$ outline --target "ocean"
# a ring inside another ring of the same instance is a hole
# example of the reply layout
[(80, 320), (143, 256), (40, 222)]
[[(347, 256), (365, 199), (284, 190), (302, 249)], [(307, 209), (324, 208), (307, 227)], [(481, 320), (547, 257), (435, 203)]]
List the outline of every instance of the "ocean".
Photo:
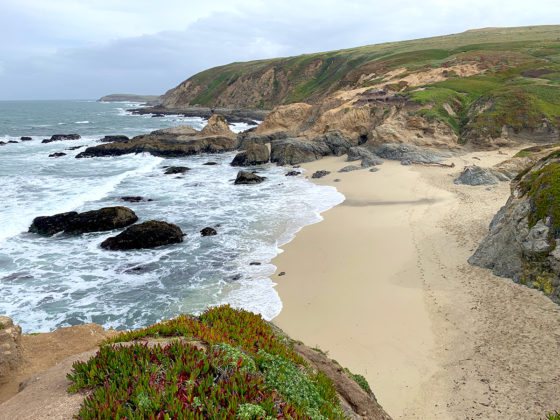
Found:
[[(199, 313), (209, 306), (226, 303), (262, 314), (265, 319), (273, 319), (282, 310), (282, 303), (274, 287), (272, 260), (303, 226), (321, 221), (320, 214), (345, 199), (334, 187), (315, 185), (303, 177), (285, 177), (288, 168), (266, 165), (256, 168), (268, 180), (258, 185), (232, 185), (238, 169), (229, 165), (235, 153), (166, 159), (144, 154), (76, 160), (74, 156), (106, 135), (122, 134), (132, 136), (176, 125), (190, 125), (199, 130), (205, 125), (204, 119), (173, 116), (154, 118), (149, 115), (133, 115), (126, 110), (140, 105), (132, 103), (104, 103), (85, 101), (0, 101), (0, 141), (18, 141), (0, 147), (0, 314), (9, 316), (27, 332), (46, 332), (61, 327), (93, 322), (118, 330), (139, 328), (184, 313)], [(26, 232), (34, 217), (70, 211), (84, 211), (123, 204), (135, 211), (141, 221), (162, 220), (176, 224), (187, 234), (183, 243), (146, 250), (107, 251), (98, 247), (101, 242), (119, 231), (92, 233), (75, 236), (63, 234), (47, 237)], [(42, 144), (41, 140), (55, 134), (79, 133), (83, 139)], [(179, 165), (191, 168), (184, 176), (164, 175), (164, 166)], [(215, 227), (219, 235), (202, 238), (199, 231), (206, 226)], [(142, 196), (146, 200), (136, 203), (123, 202), (122, 196)], [(251, 126), (234, 123), (232, 130), (239, 132)], [(49, 158), (54, 152), (65, 152), (66, 156)], [(20, 142), (20, 136), (32, 137), (32, 141)], [(212, 160), (218, 165), (203, 165)], [(76, 150), (67, 150), (75, 146), (84, 146)]]

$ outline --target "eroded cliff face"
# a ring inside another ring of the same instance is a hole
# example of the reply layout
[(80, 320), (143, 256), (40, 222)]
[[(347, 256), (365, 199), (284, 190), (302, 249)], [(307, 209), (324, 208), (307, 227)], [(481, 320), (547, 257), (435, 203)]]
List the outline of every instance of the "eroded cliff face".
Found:
[(472, 257), (469, 259), (469, 263), (491, 269), (495, 275), (511, 278), (515, 281), (540, 290), (560, 304), (560, 148), (541, 159), (535, 164), (519, 174), (512, 183), (512, 194), (505, 206), (497, 213), (490, 225), (488, 234)]

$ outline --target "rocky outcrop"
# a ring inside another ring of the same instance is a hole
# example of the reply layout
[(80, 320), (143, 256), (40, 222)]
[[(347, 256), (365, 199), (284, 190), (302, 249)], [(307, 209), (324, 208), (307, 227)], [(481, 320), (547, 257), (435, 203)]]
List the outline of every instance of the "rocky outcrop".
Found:
[(483, 168), (475, 165), (464, 167), (459, 177), (454, 180), (454, 184), (461, 184), (474, 186), (483, 185), (492, 185), (504, 181), (508, 181), (512, 178), (508, 174), (489, 168)]
[(321, 142), (311, 142), (304, 139), (287, 139), (273, 142), (271, 146), (271, 162), (275, 162), (279, 165), (291, 165), (314, 161), (324, 156), (331, 154), (331, 150), (328, 146)]
[(21, 362), (22, 357), (21, 338), (22, 330), (18, 325), (14, 325), (12, 319), (6, 316), (0, 316), (0, 383), (5, 382), (9, 373), (17, 367)]
[(89, 232), (94, 232), (105, 231), (125, 227), (137, 221), (138, 219), (134, 212), (126, 207), (118, 206), (116, 207), (108, 207), (81, 213), (73, 212), (62, 213), (51, 216), (42, 216), (35, 218), (29, 228), (29, 232), (47, 235), (52, 235), (61, 232), (69, 234), (79, 234)]
[(211, 137), (215, 136), (220, 137), (236, 137), (235, 133), (230, 130), (228, 123), (225, 117), (219, 114), (214, 114), (208, 121), (206, 126), (202, 130), (200, 133), (200, 137)]
[(275, 108), (269, 113), (261, 124), (256, 128), (255, 133), (258, 134), (268, 134), (285, 131), (295, 133), (301, 131), (311, 114), (312, 106), (305, 103), (293, 103), (295, 104), (282, 105)]
[(265, 179), (266, 178), (258, 176), (254, 173), (243, 171), (239, 171), (236, 178), (234, 182), (235, 185), (250, 184), (257, 184), (262, 183)]
[(182, 242), (184, 235), (180, 228), (176, 225), (161, 221), (155, 221), (153, 220), (134, 225), (128, 228), (115, 237), (110, 237), (101, 243), (102, 248), (110, 250), (124, 250), (150, 248), (176, 243)]
[(270, 153), (268, 148), (266, 145), (253, 143), (245, 151), (241, 152), (236, 155), (231, 163), (231, 166), (253, 166), (257, 165), (266, 164), (270, 159)]
[(52, 135), (50, 139), (46, 139), (42, 140), (42, 143), (48, 143), (56, 141), (71, 140), (77, 140), (82, 138), (79, 134), (54, 134), (56, 135)]
[(377, 146), (373, 148), (374, 153), (383, 159), (395, 160), (428, 163), (438, 163), (443, 159), (444, 155), (440, 152), (424, 149), (411, 144), (399, 144), (390, 143)]
[(347, 161), (352, 162), (357, 160), (361, 160), (361, 167), (369, 167), (379, 165), (383, 163), (383, 160), (376, 155), (368, 149), (364, 147), (360, 146), (348, 148), (347, 157)]
[(501, 208), (490, 224), (489, 233), (469, 260), (471, 264), (491, 269), (495, 275), (511, 278), (515, 281), (541, 290), (560, 304), (560, 157), (560, 153), (553, 153), (516, 177), (513, 182), (511, 196), (505, 206)]
[(108, 136), (104, 136), (100, 141), (105, 143), (112, 142), (118, 142), (125, 141), (129, 140), (129, 137), (124, 135), (106, 135)]

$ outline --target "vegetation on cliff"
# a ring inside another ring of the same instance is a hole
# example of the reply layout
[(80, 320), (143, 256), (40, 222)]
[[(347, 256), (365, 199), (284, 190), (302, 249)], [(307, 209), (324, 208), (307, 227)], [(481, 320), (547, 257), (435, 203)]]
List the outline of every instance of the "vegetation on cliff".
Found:
[[(200, 419), (204, 418), (247, 419), (297, 418), (306, 419), (344, 419), (333, 382), (320, 371), (312, 369), (293, 349), (290, 341), (277, 332), (258, 315), (224, 306), (208, 309), (198, 318), (186, 315), (133, 332), (124, 332), (104, 344), (96, 356), (88, 361), (74, 364), (73, 372), (68, 376), (72, 383), (70, 391), (90, 390), (90, 394), (85, 400), (78, 415), (82, 419), (105, 418), (153, 418), (160, 419), (177, 418)], [(151, 345), (146, 341), (134, 341), (148, 339), (152, 340)]]

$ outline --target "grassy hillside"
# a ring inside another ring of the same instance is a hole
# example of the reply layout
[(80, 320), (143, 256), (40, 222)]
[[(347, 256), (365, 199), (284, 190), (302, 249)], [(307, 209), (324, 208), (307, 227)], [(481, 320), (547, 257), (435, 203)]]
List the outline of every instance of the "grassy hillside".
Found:
[[(383, 82), (383, 76), (389, 71), (401, 68), (410, 74), (440, 67), (448, 67), (460, 63), (474, 63), (487, 69), (486, 75), (463, 79), (454, 79), (452, 71), (449, 81), (431, 86), (428, 93), (416, 94), (413, 98), (422, 101), (451, 99), (463, 108), (484, 96), (495, 95), (497, 107), (496, 112), (481, 119), (478, 125), (483, 126), (489, 120), (508, 119), (500, 109), (511, 105), (506, 98), (514, 92), (514, 101), (553, 118), (559, 111), (560, 67), (560, 26), (537, 26), (516, 28), (491, 28), (469, 31), (458, 34), (400, 42), (395, 42), (293, 57), (230, 64), (210, 69), (197, 74), (166, 93), (163, 104), (168, 107), (195, 105), (258, 108), (269, 109), (278, 105), (304, 101), (314, 103), (337, 90), (364, 87)], [(378, 75), (377, 79), (370, 76)]]

